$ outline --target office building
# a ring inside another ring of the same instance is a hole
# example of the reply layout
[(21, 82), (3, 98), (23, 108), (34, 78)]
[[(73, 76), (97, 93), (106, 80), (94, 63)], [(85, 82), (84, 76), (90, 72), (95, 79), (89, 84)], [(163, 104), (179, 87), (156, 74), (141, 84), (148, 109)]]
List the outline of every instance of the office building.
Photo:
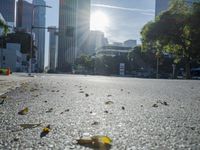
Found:
[(90, 0), (60, 0), (59, 17), (59, 27), (60, 31), (59, 32), (58, 53), (58, 67), (60, 71), (67, 71), (67, 66), (68, 68), (69, 64), (73, 64), (78, 54), (79, 56), (82, 52), (84, 48), (89, 35), (90, 23)]
[(88, 40), (87, 41), (87, 45), (83, 54), (90, 55), (91, 55), (95, 54), (96, 50), (97, 49), (103, 46), (104, 46), (108, 45), (108, 41), (106, 37), (105, 39), (104, 33), (100, 31), (90, 31)]
[(133, 48), (137, 46), (137, 40), (128, 40), (124, 41), (123, 47), (124, 46), (125, 47), (129, 47)]
[(96, 57), (109, 56), (113, 57), (121, 55), (126, 55), (130, 52), (132, 48), (130, 47), (119, 46), (111, 45), (107, 45), (109, 46), (104, 46), (97, 49), (96, 53)]
[(52, 26), (48, 28), (49, 36), (49, 67), (50, 71), (55, 72), (57, 67), (57, 63), (58, 49), (58, 32), (55, 26)]
[[(38, 68), (37, 71), (39, 72), (43, 72), (44, 70), (45, 48), (45, 30), (40, 28), (34, 28), (33, 31), (35, 35), (35, 42), (37, 49), (37, 67)], [(46, 25), (46, 16), (45, 18), (46, 12), (46, 8), (44, 7), (36, 7), (34, 11), (34, 21), (33, 25), (36, 27), (45, 27)], [(46, 5), (46, 2), (43, 0), (33, 0), (33, 5)]]
[(31, 30), (32, 18), (33, 4), (28, 2), (24, 0), (18, 0), (17, 5), (17, 25), (16, 25), (18, 29), (23, 30), (26, 32), (30, 32)]
[(0, 0), (0, 12), (4, 18), (8, 25), (14, 27), (16, 24), (16, 1), (14, 0)]
[(17, 43), (7, 43), (6, 46), (6, 48), (1, 48), (0, 51), (0, 59), (1, 57), (0, 63), (0, 67), (5, 68), (9, 68), (14, 72), (18, 72), (22, 70), (22, 53), (20, 52), (21, 48), (21, 45)]

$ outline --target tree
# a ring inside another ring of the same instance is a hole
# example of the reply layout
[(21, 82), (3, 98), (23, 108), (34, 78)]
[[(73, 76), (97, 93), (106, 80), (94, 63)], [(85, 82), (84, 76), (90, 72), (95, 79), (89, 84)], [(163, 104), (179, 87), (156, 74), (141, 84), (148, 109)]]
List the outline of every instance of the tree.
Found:
[(183, 1), (177, 0), (172, 3), (172, 4), (169, 10), (163, 13), (159, 16), (158, 16), (154, 22), (150, 22), (144, 26), (141, 33), (142, 37), (143, 50), (144, 49), (153, 49), (159, 51), (166, 51), (173, 54), (175, 57), (177, 62), (182, 59), (184, 59), (186, 64), (186, 74), (187, 78), (190, 78), (190, 64), (192, 60), (199, 60), (200, 53), (198, 49), (199, 49), (200, 37), (200, 28), (199, 23), (200, 19), (199, 14), (199, 5), (200, 3), (195, 3), (191, 6), (189, 6)]
[(3, 32), (5, 36), (7, 34), (9, 30), (7, 25), (1, 18), (0, 20), (0, 28), (3, 28)]
[(76, 67), (81, 66), (82, 67), (87, 71), (93, 71), (94, 66), (94, 62), (92, 58), (90, 57), (92, 56), (84, 55), (80, 56), (82, 57), (77, 58), (75, 62), (76, 66)]

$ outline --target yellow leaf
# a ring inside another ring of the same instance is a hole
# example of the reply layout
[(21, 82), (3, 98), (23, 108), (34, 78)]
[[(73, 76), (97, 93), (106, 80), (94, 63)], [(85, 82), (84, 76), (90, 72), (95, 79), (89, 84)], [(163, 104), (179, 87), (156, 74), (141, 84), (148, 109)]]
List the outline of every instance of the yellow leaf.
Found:
[(50, 131), (50, 125), (49, 125), (44, 128), (43, 129), (40, 135), (41, 138), (47, 135)]
[(49, 133), (50, 131), (50, 129), (46, 127), (42, 129), (44, 130), (41, 132)]
[(28, 107), (25, 108), (18, 112), (19, 115), (26, 115), (27, 114), (29, 110), (28, 111)]
[(107, 150), (111, 148), (111, 145), (112, 141), (109, 137), (105, 136), (94, 136), (90, 137), (82, 138), (78, 140), (77, 139), (77, 143), (80, 145), (87, 147), (94, 148), (98, 148), (100, 150)]
[(99, 141), (100, 139), (102, 143), (105, 144), (111, 144), (112, 142), (112, 141), (109, 137), (105, 136), (99, 136)]

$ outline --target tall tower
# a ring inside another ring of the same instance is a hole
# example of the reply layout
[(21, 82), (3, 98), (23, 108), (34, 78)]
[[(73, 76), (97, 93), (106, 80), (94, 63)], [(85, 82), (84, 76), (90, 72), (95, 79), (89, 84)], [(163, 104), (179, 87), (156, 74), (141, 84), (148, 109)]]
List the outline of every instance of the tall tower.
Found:
[(58, 48), (58, 41), (57, 30), (56, 26), (52, 26), (48, 28), (49, 36), (49, 67), (50, 71), (56, 71), (57, 66), (57, 62)]
[(67, 71), (68, 69), (69, 64), (73, 64), (77, 56), (77, 54), (81, 52), (83, 45), (87, 42), (85, 42), (89, 34), (90, 22), (90, 0), (60, 0), (59, 15), (59, 34), (58, 55), (58, 69), (61, 71)]
[(16, 0), (0, 0), (0, 12), (4, 18), (5, 20), (8, 24), (8, 25), (13, 26), (17, 25), (16, 24)]
[[(39, 72), (43, 72), (44, 71), (45, 49), (45, 31), (44, 29), (34, 28), (33, 31), (35, 34), (35, 43), (37, 47), (37, 67)], [(45, 27), (46, 25), (46, 8), (44, 7), (37, 7), (35, 8), (34, 21), (34, 26), (39, 27)], [(33, 5), (46, 5), (46, 2), (43, 0), (33, 0)]]
[(30, 32), (31, 31), (32, 17), (33, 4), (28, 2), (24, 0), (18, 0), (17, 5), (17, 28), (19, 28), (25, 30), (26, 32)]

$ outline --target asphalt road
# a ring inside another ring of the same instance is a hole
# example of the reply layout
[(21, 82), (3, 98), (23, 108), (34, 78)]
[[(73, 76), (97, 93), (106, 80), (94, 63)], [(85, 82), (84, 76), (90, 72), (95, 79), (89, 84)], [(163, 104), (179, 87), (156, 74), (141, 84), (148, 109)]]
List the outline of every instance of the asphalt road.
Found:
[[(129, 150), (142, 149), (146, 150), (153, 149), (163, 150), (180, 149), (192, 149), (196, 150), (200, 149), (200, 81), (168, 80), (156, 80), (112, 77), (90, 76), (58, 75), (41, 75), (28, 81), (21, 82), (21, 86), (5, 94), (7, 96), (3, 104), (0, 104), (0, 149), (51, 149), (56, 150), (81, 149), (90, 149), (76, 144), (76, 140), (83, 136), (104, 135), (108, 136), (113, 140), (111, 149), (115, 150)], [(44, 138), (39, 137), (43, 128), (50, 124), (51, 130)], [(34, 128), (23, 129), (19, 124), (31, 124), (34, 123), (42, 123)], [(18, 112), (27, 106), (29, 110), (26, 115), (19, 115)]]

